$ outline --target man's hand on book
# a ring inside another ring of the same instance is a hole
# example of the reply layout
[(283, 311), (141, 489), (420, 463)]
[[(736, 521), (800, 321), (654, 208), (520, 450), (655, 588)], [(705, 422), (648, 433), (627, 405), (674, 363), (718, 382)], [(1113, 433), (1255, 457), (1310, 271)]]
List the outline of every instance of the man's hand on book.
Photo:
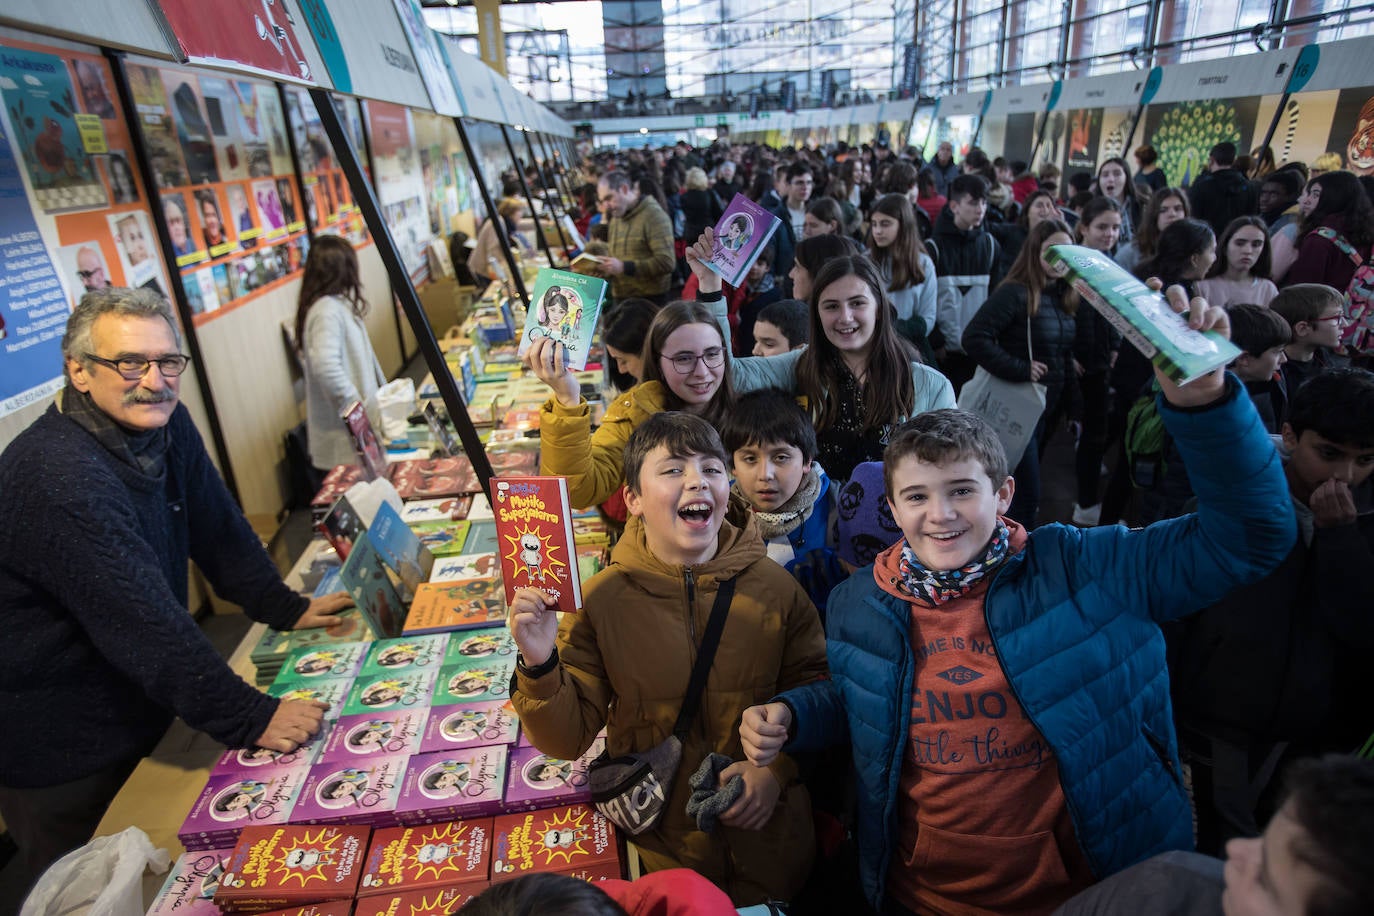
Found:
[(706, 266), (713, 254), (715, 245), (713, 228), (708, 226), (697, 240), (686, 248), (685, 259), (692, 272), (697, 278), (700, 292), (712, 293), (721, 291), (723, 281), (719, 275)]
[(290, 753), (320, 732), (324, 715), (329, 708), (327, 704), (311, 700), (282, 700), (264, 732), (253, 742), (257, 746), (285, 753)]
[(552, 655), (555, 647), (558, 625), (557, 615), (554, 609), (556, 598), (544, 591), (532, 588), (517, 589), (509, 609), (509, 623), (512, 636), (520, 652), (521, 658), (527, 667), (536, 668), (548, 661)]
[(788, 731), (792, 721), (792, 710), (784, 703), (776, 702), (747, 708), (742, 715), (740, 734), (746, 757), (756, 766), (763, 767), (772, 763), (788, 740)]
[(566, 408), (576, 408), (581, 401), (580, 387), (572, 372), (566, 366), (566, 347), (551, 338), (542, 337), (533, 341), (524, 358), (525, 365), (542, 381), (551, 388), (559, 403)]
[[(1176, 407), (1198, 407), (1217, 402), (1225, 393), (1224, 366), (1196, 379), (1186, 386), (1180, 387), (1159, 370), (1155, 369), (1155, 375), (1167, 401)], [(1230, 335), (1229, 318), (1224, 308), (1211, 306), (1201, 297), (1195, 297), (1189, 302), (1185, 289), (1176, 285), (1165, 290), (1166, 301), (1178, 314), (1186, 313), (1189, 327), (1198, 331), (1216, 330), (1229, 341)], [(1157, 278), (1150, 278), (1146, 282), (1152, 289), (1160, 290), (1164, 284)]]
[(354, 606), (354, 601), (346, 591), (340, 591), (312, 599), (307, 609), (296, 622), (292, 629), (304, 629), (324, 627), (332, 630), (342, 625), (343, 621), (337, 616), (340, 612)]

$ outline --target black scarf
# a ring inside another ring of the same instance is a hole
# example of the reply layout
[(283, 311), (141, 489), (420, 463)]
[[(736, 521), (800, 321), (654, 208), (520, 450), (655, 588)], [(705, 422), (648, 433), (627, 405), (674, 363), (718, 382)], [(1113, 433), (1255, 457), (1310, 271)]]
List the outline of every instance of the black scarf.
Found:
[(106, 449), (126, 464), (153, 479), (161, 479), (165, 473), (169, 434), (167, 427), (141, 432), (133, 432), (119, 425), (98, 407), (88, 393), (80, 392), (69, 384), (63, 390), (59, 407), (61, 412), (88, 432)]

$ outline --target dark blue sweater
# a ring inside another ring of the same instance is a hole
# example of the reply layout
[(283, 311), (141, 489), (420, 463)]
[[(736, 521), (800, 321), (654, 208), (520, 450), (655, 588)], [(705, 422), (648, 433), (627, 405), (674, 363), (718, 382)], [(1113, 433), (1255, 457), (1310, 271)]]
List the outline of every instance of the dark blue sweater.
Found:
[(278, 704), (229, 670), (187, 611), (188, 559), (193, 559), (221, 597), (243, 606), (255, 618), (277, 627), (291, 627), (309, 602), (288, 589), (219, 477), (184, 406), (178, 406), (170, 421), (165, 480), (152, 479), (115, 457), (74, 421), (52, 407), (0, 454), (0, 706), (0, 785), (19, 788), (58, 785), (147, 754), (175, 715), (229, 746), (249, 743), (265, 729)]

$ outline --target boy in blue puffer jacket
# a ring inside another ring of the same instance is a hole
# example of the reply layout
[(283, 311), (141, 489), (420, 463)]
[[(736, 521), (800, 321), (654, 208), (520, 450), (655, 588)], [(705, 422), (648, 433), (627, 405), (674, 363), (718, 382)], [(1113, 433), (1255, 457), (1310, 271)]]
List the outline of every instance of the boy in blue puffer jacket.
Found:
[[(849, 737), (858, 778), (856, 832), (864, 893), (883, 913), (1049, 913), (1083, 887), (1161, 851), (1192, 848), (1191, 815), (1180, 772), (1160, 623), (1197, 611), (1276, 567), (1296, 537), (1281, 463), (1239, 381), (1219, 370), (1180, 389), (1160, 373), (1161, 413), (1189, 468), (1199, 500), (1199, 512), (1139, 530), (1048, 525), (1029, 533), (1003, 516), (1015, 491), (1003, 450), (989, 426), (967, 411), (937, 410), (915, 417), (894, 434), (884, 454), (886, 495), (904, 538), (832, 592), (826, 627), (831, 680), (792, 690), (742, 714), (741, 737), (750, 760), (762, 766), (781, 750), (807, 750)], [(1195, 299), (1188, 320), (1194, 328), (1230, 329), (1224, 312)], [(1170, 290), (1176, 309), (1186, 308), (1181, 290)]]
[(749, 502), (770, 557), (790, 572), (806, 591), (824, 618), (828, 596), (833, 587), (847, 577), (828, 538), (831, 502), (830, 481), (816, 459), (817, 445), (814, 427), (793, 396), (778, 389), (764, 389), (741, 396), (726, 416), (721, 433), (725, 448), (732, 455), (733, 492)]

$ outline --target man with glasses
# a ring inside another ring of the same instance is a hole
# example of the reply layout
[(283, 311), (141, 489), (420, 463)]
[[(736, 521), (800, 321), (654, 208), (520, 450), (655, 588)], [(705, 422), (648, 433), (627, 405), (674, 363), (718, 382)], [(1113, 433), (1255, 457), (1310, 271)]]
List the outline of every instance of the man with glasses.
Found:
[(610, 280), (613, 296), (617, 299), (635, 297), (644, 298), (661, 305), (665, 304), (676, 262), (672, 221), (654, 197), (644, 195), (627, 173), (609, 170), (598, 182), (598, 200), (604, 214), (609, 214), (609, 256), (601, 258), (601, 272)]
[(106, 273), (105, 266), (95, 248), (89, 245), (85, 245), (78, 249), (76, 256), (77, 274), (85, 291), (89, 291), (109, 287), (110, 283)]
[(67, 385), (58, 400), (0, 454), (0, 630), (0, 732), (6, 736), (6, 752), (0, 755), (0, 814), (19, 849), (23, 890), (63, 853), (86, 842), (132, 768), (154, 747), (175, 715), (226, 744), (290, 752), (319, 732), (323, 710), (319, 704), (270, 698), (232, 672), (197, 626), (188, 610), (188, 561), (193, 559), (220, 597), (243, 606), (253, 618), (282, 629), (333, 625), (349, 601), (343, 592), (312, 601), (289, 590), (216, 471), (187, 410), (178, 404), (181, 379), (188, 362), (167, 300), (146, 289), (107, 288), (86, 293), (69, 319), (62, 345)]

